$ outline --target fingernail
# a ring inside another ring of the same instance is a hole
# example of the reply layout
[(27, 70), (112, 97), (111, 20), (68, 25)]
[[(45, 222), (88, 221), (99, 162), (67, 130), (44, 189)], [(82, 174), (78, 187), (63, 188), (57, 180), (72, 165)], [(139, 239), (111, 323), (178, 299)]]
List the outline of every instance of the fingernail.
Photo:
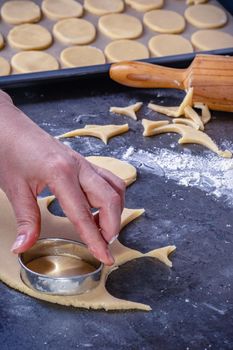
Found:
[(111, 244), (118, 238), (119, 234), (115, 235), (114, 238), (113, 236), (109, 242), (109, 244)]
[(106, 254), (107, 252), (107, 256), (109, 260), (110, 261), (111, 261), (110, 265), (114, 264), (115, 261), (114, 258), (109, 250), (107, 250)]
[(13, 253), (17, 253), (17, 250), (22, 246), (25, 241), (27, 236), (25, 235), (27, 234), (21, 234), (19, 235), (18, 235), (14, 243), (11, 248), (11, 250)]

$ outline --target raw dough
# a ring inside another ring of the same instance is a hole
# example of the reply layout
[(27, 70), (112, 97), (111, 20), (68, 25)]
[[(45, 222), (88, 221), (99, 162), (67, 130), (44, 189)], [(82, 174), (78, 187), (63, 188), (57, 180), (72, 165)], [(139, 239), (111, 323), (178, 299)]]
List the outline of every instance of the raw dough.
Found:
[(152, 109), (152, 110), (166, 115), (172, 117), (179, 117), (183, 115), (186, 106), (192, 106), (193, 90), (193, 88), (189, 88), (189, 89), (181, 104), (179, 106), (171, 107), (163, 106), (150, 103), (148, 104), (148, 108)]
[(103, 168), (109, 171), (110, 171), (123, 180), (127, 186), (131, 184), (135, 181), (136, 181), (137, 173), (136, 168), (130, 164), (126, 162), (119, 160), (115, 158), (109, 157), (93, 156), (89, 156), (91, 157), (86, 157), (87, 160), (93, 164)]
[(192, 34), (191, 39), (192, 43), (195, 47), (196, 49), (201, 50), (211, 50), (227, 48), (232, 48), (233, 46), (233, 36), (230, 34), (216, 30), (210, 29), (212, 30), (200, 30)]
[(184, 108), (184, 112), (185, 116), (187, 119), (191, 119), (195, 124), (197, 126), (197, 130), (199, 130), (203, 131), (204, 129), (204, 125), (201, 118), (200, 117), (192, 107), (188, 105)]
[(160, 33), (172, 33), (170, 34), (180, 33), (184, 31), (185, 27), (185, 21), (183, 17), (184, 16), (182, 16), (176, 12), (167, 10), (153, 10), (148, 12), (144, 15), (143, 20), (144, 24), (149, 27), (150, 30), (156, 31)]
[(211, 119), (211, 114), (209, 109), (207, 105), (201, 102), (198, 102), (194, 103), (194, 108), (201, 109), (202, 113), (202, 114), (201, 118), (204, 125), (208, 123)]
[(123, 11), (124, 9), (124, 2), (121, 0), (85, 0), (84, 2), (84, 6), (85, 10), (86, 10), (93, 14), (100, 16), (111, 13), (118, 13)]
[(164, 2), (164, 0), (125, 0), (126, 4), (130, 5), (133, 8), (138, 11), (143, 12), (149, 11), (155, 9), (161, 8), (163, 6)]
[(56, 39), (65, 44), (69, 45), (73, 45), (88, 44), (94, 40), (96, 35), (96, 30), (93, 24), (88, 21), (83, 19), (74, 18), (71, 18), (67, 19), (61, 20), (54, 25), (53, 29), (53, 33)]
[(108, 143), (108, 140), (114, 136), (116, 136), (126, 132), (130, 129), (129, 128), (128, 124), (123, 124), (125, 125), (86, 125), (84, 128), (80, 129), (73, 130), (64, 134), (57, 136), (57, 138), (66, 138), (78, 136), (92, 136), (96, 137), (100, 139), (106, 144)]
[(178, 133), (182, 135), (178, 142), (180, 144), (190, 143), (194, 143), (202, 145), (208, 148), (219, 155), (225, 158), (232, 158), (232, 154), (229, 150), (224, 151), (220, 151), (218, 147), (209, 136), (202, 131), (196, 130), (189, 126), (178, 124), (169, 124), (169, 121), (163, 121), (162, 125), (161, 121), (157, 122), (151, 121), (143, 118), (142, 122), (144, 129), (143, 136), (150, 136), (168, 132), (173, 132)]
[(0, 49), (2, 49), (4, 45), (4, 39), (1, 33), (0, 34)]
[(16, 0), (12, 0), (14, 1), (9, 1), (4, 3), (1, 9), (1, 15), (4, 21), (11, 24), (17, 24), (30, 23), (37, 22), (40, 20), (41, 14), (40, 7), (33, 2), (32, 1), (22, 0), (18, 1)]
[(138, 18), (129, 15), (123, 14), (110, 14), (104, 16), (99, 19), (98, 26), (101, 32), (112, 39), (133, 39), (137, 38), (142, 34), (143, 28), (142, 24)]
[(183, 118), (175, 118), (171, 121), (175, 124), (184, 124), (193, 128), (197, 130), (199, 130), (199, 126), (193, 121), (191, 119)]
[(43, 0), (42, 5), (42, 10), (43, 12), (49, 19), (54, 20), (58, 20), (73, 17), (81, 17), (83, 13), (83, 8), (81, 4), (76, 1), (72, 0)]
[(75, 47), (71, 47), (64, 49), (61, 53), (60, 57), (62, 64), (66, 67), (78, 67), (94, 65), (100, 64), (104, 64), (105, 62), (105, 57), (103, 53), (100, 49), (90, 46), (73, 46)]
[[(115, 259), (115, 264), (110, 267), (105, 266), (102, 272), (101, 282), (98, 287), (87, 293), (75, 296), (53, 296), (37, 292), (29, 288), (21, 281), (20, 274), (20, 267), (17, 256), (11, 253), (10, 249), (16, 234), (16, 226), (13, 211), (4, 193), (0, 190), (0, 220), (1, 234), (0, 257), (0, 279), (9, 286), (33, 297), (53, 303), (57, 303), (62, 305), (95, 309), (115, 310), (130, 309), (151, 310), (149, 305), (119, 299), (112, 296), (108, 293), (105, 287), (106, 280), (109, 274), (119, 266), (135, 258), (141, 258), (145, 256), (156, 258), (168, 266), (172, 265), (168, 258), (169, 254), (175, 250), (175, 246), (170, 246), (154, 250), (147, 253), (143, 254), (138, 251), (130, 249), (124, 246), (117, 240), (111, 245), (111, 251)], [(41, 212), (41, 219), (42, 223), (41, 232), (41, 237), (57, 237), (77, 240), (78, 236), (72, 225), (67, 218), (53, 216), (47, 209), (47, 207), (54, 197), (48, 197), (39, 201), (39, 205)], [(142, 211), (135, 210), (134, 218), (140, 215)], [(127, 210), (122, 216), (128, 216)], [(123, 218), (124, 222), (127, 223), (127, 218)], [(132, 219), (132, 209), (129, 213)]]
[(227, 16), (225, 12), (220, 8), (216, 6), (207, 4), (201, 4), (193, 6), (192, 6), (186, 9), (185, 13), (184, 14), (187, 21), (197, 28), (208, 29), (221, 27), (225, 25), (227, 21)]
[(131, 40), (126, 39), (122, 39), (122, 40), (113, 41), (107, 45), (104, 52), (109, 62), (117, 62), (125, 60), (137, 60), (142, 59), (149, 58), (149, 52), (146, 46), (139, 42)]
[(51, 45), (52, 41), (52, 37), (49, 31), (45, 28), (37, 24), (21, 24), (11, 29), (8, 34), (8, 41), (10, 45), (11, 46), (16, 49), (25, 50), (36, 50), (45, 49), (49, 47)]
[(137, 120), (137, 117), (136, 112), (142, 107), (143, 103), (142, 102), (138, 102), (134, 104), (126, 107), (112, 107), (110, 108), (110, 112), (113, 113), (125, 115), (130, 117), (135, 120)]
[(16, 73), (25, 73), (42, 71), (55, 70), (59, 68), (59, 65), (56, 59), (51, 55), (45, 52), (35, 51), (28, 51), (24, 52), (20, 52), (16, 54), (12, 57), (11, 62), (13, 68)]
[(11, 70), (10, 64), (9, 63), (5, 58), (1, 57), (0, 58), (0, 76), (2, 76), (9, 75)]
[(193, 52), (193, 48), (192, 45), (189, 40), (186, 39), (180, 35), (172, 34), (160, 34), (162, 35), (157, 35), (152, 37), (149, 41), (148, 45), (151, 52), (154, 56), (165, 56), (183, 54)]

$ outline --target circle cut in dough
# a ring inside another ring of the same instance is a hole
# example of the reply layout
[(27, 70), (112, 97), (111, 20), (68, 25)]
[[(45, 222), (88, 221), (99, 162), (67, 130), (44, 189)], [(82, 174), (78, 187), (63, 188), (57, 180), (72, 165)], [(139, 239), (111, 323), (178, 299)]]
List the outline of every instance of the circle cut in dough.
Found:
[(45, 52), (35, 51), (28, 51), (24, 52), (20, 52), (14, 55), (11, 60), (11, 64), (16, 73), (25, 73), (42, 71), (55, 70), (59, 68), (59, 65), (56, 59), (51, 55)]
[(125, 60), (135, 60), (149, 58), (149, 52), (146, 46), (142, 44), (139, 42), (126, 39), (122, 39), (122, 40), (113, 41), (107, 45), (104, 52), (109, 62), (117, 62)]
[(124, 2), (121, 0), (85, 0), (84, 3), (84, 8), (91, 13), (100, 16), (105, 15), (111, 13), (118, 13), (123, 11), (124, 9)]
[(164, 0), (126, 0), (125, 2), (133, 8), (138, 11), (143, 12), (150, 11), (156, 9), (162, 8), (164, 3)]
[(98, 156), (90, 156), (86, 157), (86, 159), (93, 164), (103, 168), (111, 172), (115, 175), (122, 179), (126, 184), (127, 186), (134, 182), (136, 180), (137, 174), (136, 168), (132, 165), (126, 162), (112, 157)]
[(9, 63), (5, 58), (1, 57), (0, 58), (0, 76), (2, 76), (9, 75), (11, 70), (10, 64)]
[(81, 17), (83, 13), (83, 8), (81, 4), (74, 0), (43, 0), (42, 5), (42, 10), (45, 15), (50, 19), (53, 20), (57, 20), (74, 17)]
[(91, 46), (74, 46), (64, 49), (61, 53), (60, 58), (62, 63), (64, 67), (80, 67), (93, 65), (104, 64), (106, 60), (104, 55), (102, 51), (101, 50)]
[(37, 24), (22, 24), (17, 26), (16, 26), (9, 31), (8, 36), (8, 41), (10, 45), (11, 46), (16, 49), (23, 50), (37, 50), (44, 49), (50, 46), (52, 42), (52, 37), (49, 31), (45, 28)]
[(163, 34), (152, 37), (151, 40), (150, 38), (148, 45), (152, 55), (160, 57), (161, 56), (165, 56), (183, 54), (193, 52), (193, 48), (189, 40), (186, 39), (180, 35), (174, 34)]
[(185, 28), (185, 19), (179, 14), (173, 11), (165, 10), (154, 10), (147, 12), (144, 16), (143, 21), (145, 25), (149, 27), (149, 29), (162, 33), (174, 34), (183, 32)]
[(56, 23), (53, 28), (53, 33), (56, 39), (65, 44), (72, 45), (88, 44), (94, 40), (96, 35), (96, 30), (93, 24), (88, 21), (83, 19), (74, 18), (71, 18), (67, 19), (61, 20)]
[(103, 16), (99, 20), (98, 25), (101, 32), (112, 39), (132, 39), (137, 38), (142, 34), (143, 28), (142, 24), (139, 19), (136, 18), (132, 16), (124, 14), (111, 14)]
[(216, 6), (208, 4), (198, 4), (200, 5), (195, 5), (190, 7), (186, 9), (185, 14), (184, 14), (187, 21), (194, 26), (198, 28), (205, 29), (219, 28), (225, 25), (227, 21), (227, 16), (225, 12), (223, 10)]
[(11, 24), (16, 24), (31, 23), (39, 21), (41, 17), (41, 14), (40, 7), (33, 2), (32, 1), (24, 0), (16, 1), (18, 0), (13, 0), (5, 3), (4, 4), (1, 9), (1, 15), (4, 21)]
[(213, 50), (227, 48), (232, 48), (233, 46), (233, 36), (227, 33), (211, 29), (213, 30), (200, 30), (194, 33), (191, 38), (192, 43), (196, 49), (201, 50)]

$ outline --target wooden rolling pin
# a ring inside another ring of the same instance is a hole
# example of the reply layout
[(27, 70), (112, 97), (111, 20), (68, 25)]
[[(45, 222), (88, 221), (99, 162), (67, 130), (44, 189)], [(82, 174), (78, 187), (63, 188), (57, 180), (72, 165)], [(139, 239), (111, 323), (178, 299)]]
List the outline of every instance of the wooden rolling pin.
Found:
[(202, 102), (208, 105), (209, 109), (233, 112), (233, 57), (210, 55), (197, 55), (189, 67), (185, 69), (179, 69), (164, 67), (142, 62), (124, 62), (112, 64), (110, 71), (110, 77), (115, 81), (121, 84), (128, 86), (140, 88), (173, 88), (186, 90), (190, 87), (194, 87), (194, 91), (193, 102)]

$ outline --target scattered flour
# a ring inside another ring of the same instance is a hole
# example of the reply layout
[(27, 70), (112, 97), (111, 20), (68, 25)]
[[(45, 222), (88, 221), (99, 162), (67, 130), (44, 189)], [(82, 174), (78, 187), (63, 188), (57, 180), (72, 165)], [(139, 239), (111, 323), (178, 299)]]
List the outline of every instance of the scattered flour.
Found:
[[(202, 156), (192, 155), (190, 150), (185, 151), (182, 153), (178, 153), (173, 150), (153, 148), (155, 149), (153, 151), (149, 152), (142, 150), (136, 150), (131, 146), (123, 154), (122, 158), (129, 161), (137, 167), (142, 168), (146, 171), (153, 173), (158, 176), (164, 176), (165, 178), (173, 180), (179, 184), (179, 185), (186, 186), (196, 187), (216, 197), (224, 197), (229, 206), (233, 207), (233, 159), (227, 159), (221, 158), (214, 154), (205, 152)], [(232, 149), (232, 144), (227, 146)]]

